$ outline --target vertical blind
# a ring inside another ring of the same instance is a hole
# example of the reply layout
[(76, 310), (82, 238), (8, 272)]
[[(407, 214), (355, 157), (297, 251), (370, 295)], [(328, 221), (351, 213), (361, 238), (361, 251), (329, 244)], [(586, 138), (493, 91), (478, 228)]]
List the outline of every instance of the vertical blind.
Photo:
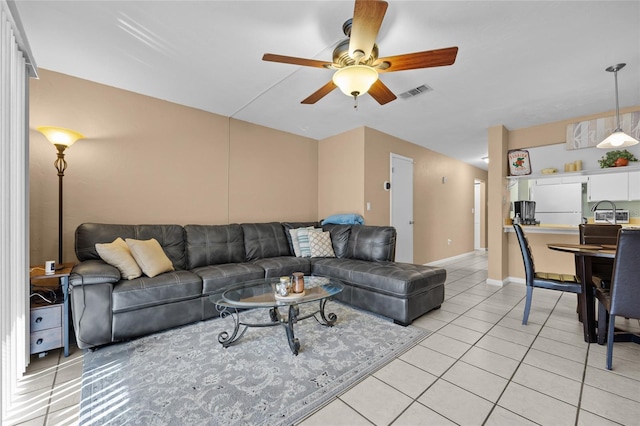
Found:
[(7, 418), (19, 379), (25, 370), (29, 360), (29, 293), (28, 182), (28, 77), (36, 75), (30, 51), (13, 2), (0, 0), (0, 208), (0, 333), (2, 341), (0, 380), (0, 406), (2, 418)]

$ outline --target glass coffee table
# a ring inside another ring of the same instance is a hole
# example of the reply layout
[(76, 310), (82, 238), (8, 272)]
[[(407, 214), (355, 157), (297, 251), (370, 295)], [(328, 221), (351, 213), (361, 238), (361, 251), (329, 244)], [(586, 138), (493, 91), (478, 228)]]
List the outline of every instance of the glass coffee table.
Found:
[[(284, 326), (290, 348), (294, 355), (298, 355), (300, 344), (294, 333), (294, 323), (312, 317), (321, 325), (331, 327), (338, 318), (334, 313), (325, 313), (325, 307), (328, 300), (343, 290), (343, 284), (335, 279), (316, 276), (304, 276), (305, 292), (301, 295), (291, 295), (287, 297), (276, 297), (276, 285), (279, 281), (279, 277), (261, 279), (234, 285), (225, 289), (222, 293), (210, 296), (209, 300), (215, 304), (222, 318), (232, 317), (234, 324), (234, 329), (231, 333), (224, 331), (218, 335), (218, 341), (226, 348), (237, 342), (244, 334), (249, 327), (261, 327)], [(264, 308), (269, 310), (269, 322), (259, 323), (249, 323), (241, 321), (241, 314), (244, 309)], [(313, 312), (300, 316), (299, 305), (319, 301), (319, 308)]]

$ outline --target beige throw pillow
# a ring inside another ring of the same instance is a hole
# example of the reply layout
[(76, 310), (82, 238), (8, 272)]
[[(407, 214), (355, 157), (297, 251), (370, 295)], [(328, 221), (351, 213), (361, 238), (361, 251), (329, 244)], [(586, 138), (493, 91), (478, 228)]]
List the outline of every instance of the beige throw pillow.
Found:
[(174, 270), (171, 260), (166, 255), (157, 240), (153, 238), (149, 240), (144, 240), (126, 239), (126, 242), (135, 260), (142, 270), (143, 273), (149, 277), (153, 277), (165, 272), (172, 271)]
[(330, 232), (308, 232), (311, 255), (311, 257), (335, 257), (331, 239)]
[(143, 273), (131, 253), (127, 244), (122, 238), (119, 237), (111, 243), (95, 244), (95, 247), (98, 254), (105, 262), (115, 267), (120, 271), (122, 278), (130, 280), (140, 277)]

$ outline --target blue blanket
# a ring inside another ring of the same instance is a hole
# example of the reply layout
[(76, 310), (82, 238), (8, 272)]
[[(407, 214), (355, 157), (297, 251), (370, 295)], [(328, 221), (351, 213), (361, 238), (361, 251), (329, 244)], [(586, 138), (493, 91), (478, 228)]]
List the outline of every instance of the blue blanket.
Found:
[(322, 225), (329, 224), (355, 224), (364, 225), (364, 219), (361, 215), (357, 214), (336, 214), (328, 217), (324, 219), (321, 223)]

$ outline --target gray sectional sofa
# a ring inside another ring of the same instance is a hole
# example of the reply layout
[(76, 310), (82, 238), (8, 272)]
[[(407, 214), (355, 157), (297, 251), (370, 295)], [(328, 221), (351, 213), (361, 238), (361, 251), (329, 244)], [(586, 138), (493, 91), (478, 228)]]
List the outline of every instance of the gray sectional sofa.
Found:
[[(346, 286), (336, 298), (349, 304), (389, 318), (399, 324), (406, 325), (430, 310), (439, 308), (444, 299), (445, 270), (441, 268), (394, 262), (396, 235), (395, 228), (358, 225), (320, 225), (316, 223), (285, 223), (274, 222), (219, 225), (129, 225), (84, 223), (76, 229), (75, 249), (79, 263), (73, 268), (70, 278), (72, 317), (78, 346), (82, 349), (95, 347), (218, 316), (215, 305), (209, 301), (209, 296), (218, 293), (227, 286), (249, 280), (287, 275), (297, 271), (340, 279)], [(95, 248), (96, 243), (110, 243), (118, 237), (145, 240), (155, 238), (176, 269), (151, 278), (144, 276), (130, 280), (123, 280), (118, 269), (102, 261)], [(295, 256), (289, 230), (310, 225), (318, 226), (329, 232), (336, 258), (304, 258)]]

